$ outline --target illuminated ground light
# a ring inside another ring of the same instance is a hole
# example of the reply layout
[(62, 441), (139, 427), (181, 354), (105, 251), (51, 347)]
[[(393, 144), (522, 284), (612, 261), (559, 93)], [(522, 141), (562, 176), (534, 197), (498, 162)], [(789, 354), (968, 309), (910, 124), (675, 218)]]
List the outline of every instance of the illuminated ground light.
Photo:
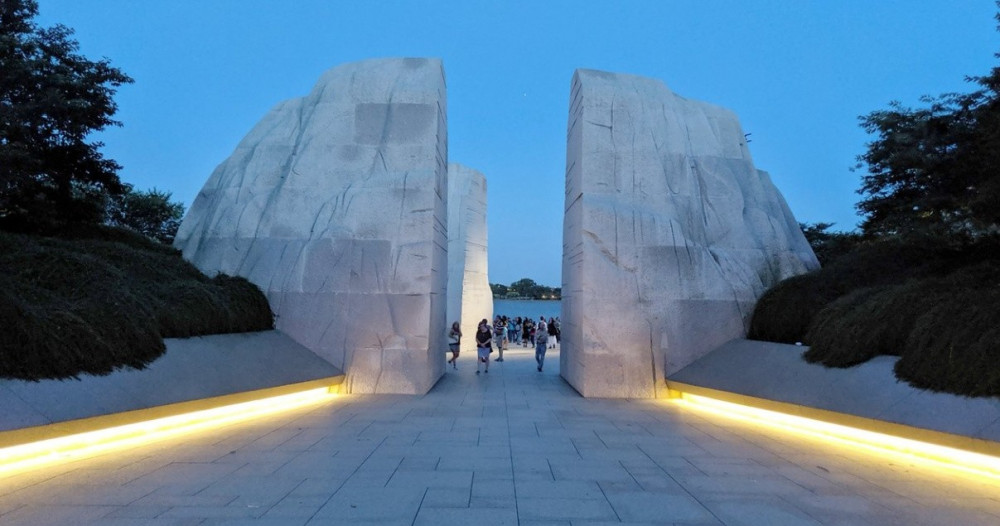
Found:
[(702, 396), (681, 392), (680, 397), (672, 400), (686, 407), (776, 430), (814, 437), (854, 448), (876, 453), (881, 456), (890, 456), (926, 467), (953, 470), (989, 479), (994, 484), (1000, 481), (1000, 458), (996, 457), (855, 428), (719, 400)]
[[(43, 466), (93, 456), (115, 450), (132, 447), (181, 435), (208, 430), (269, 415), (328, 402), (335, 396), (336, 387), (328, 386), (198, 410), (153, 419), (62, 436), (0, 448), (0, 476), (15, 474)], [(59, 423), (51, 425), (58, 430)]]

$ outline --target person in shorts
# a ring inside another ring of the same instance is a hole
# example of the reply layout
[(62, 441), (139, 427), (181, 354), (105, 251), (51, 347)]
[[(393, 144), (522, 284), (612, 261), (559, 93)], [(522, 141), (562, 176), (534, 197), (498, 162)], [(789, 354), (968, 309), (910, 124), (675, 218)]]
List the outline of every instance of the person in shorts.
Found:
[(493, 336), (488, 319), (483, 319), (479, 324), (475, 338), (477, 346), (477, 369), (476, 374), (480, 375), (480, 368), (481, 364), (485, 364), (485, 373), (488, 374), (489, 363), (492, 350), (492, 340)]
[(503, 362), (503, 352), (506, 348), (507, 330), (507, 325), (506, 316), (499, 316), (495, 319), (493, 330), (494, 344), (496, 345), (498, 352), (497, 362)]
[(452, 356), (447, 363), (453, 364), (453, 369), (457, 370), (457, 361), (460, 351), (460, 345), (461, 333), (459, 321), (454, 321), (448, 333), (448, 344), (449, 350), (452, 354)]

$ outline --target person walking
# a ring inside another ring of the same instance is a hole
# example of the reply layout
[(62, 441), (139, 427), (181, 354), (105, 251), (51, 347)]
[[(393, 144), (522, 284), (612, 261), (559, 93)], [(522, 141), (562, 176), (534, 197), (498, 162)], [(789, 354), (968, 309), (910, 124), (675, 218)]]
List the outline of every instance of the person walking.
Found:
[(497, 362), (503, 362), (503, 352), (506, 341), (507, 325), (505, 316), (497, 316), (494, 325), (493, 330), (494, 344), (496, 345), (498, 352)]
[(477, 369), (476, 374), (480, 375), (480, 368), (481, 364), (485, 364), (485, 373), (488, 374), (489, 362), (489, 355), (492, 351), (491, 345), (492, 343), (492, 335), (488, 320), (484, 318), (479, 324), (475, 337), (477, 345)]
[(457, 361), (460, 351), (460, 345), (461, 333), (459, 321), (454, 321), (448, 333), (448, 345), (452, 355), (451, 359), (449, 359), (447, 363), (453, 364), (453, 369), (457, 371)]
[(540, 320), (535, 330), (534, 341), (535, 339), (535, 357), (537, 364), (537, 369), (540, 373), (543, 369), (544, 361), (548, 342), (547, 326), (543, 316)]

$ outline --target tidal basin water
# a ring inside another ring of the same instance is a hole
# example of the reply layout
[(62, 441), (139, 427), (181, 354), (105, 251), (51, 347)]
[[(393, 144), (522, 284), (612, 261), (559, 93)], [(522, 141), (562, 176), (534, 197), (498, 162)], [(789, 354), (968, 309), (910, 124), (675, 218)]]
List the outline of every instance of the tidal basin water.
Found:
[(506, 315), (511, 318), (521, 316), (522, 318), (527, 317), (537, 320), (539, 316), (545, 316), (546, 319), (560, 316), (561, 302), (557, 300), (515, 300), (493, 299), (493, 309), (494, 315)]

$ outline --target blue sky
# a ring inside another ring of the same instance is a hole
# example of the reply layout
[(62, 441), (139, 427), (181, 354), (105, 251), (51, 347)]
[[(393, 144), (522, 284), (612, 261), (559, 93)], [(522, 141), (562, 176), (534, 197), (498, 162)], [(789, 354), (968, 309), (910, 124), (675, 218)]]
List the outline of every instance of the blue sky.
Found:
[(859, 220), (854, 211), (860, 174), (850, 171), (867, 140), (856, 119), (895, 100), (914, 106), (921, 95), (972, 90), (964, 76), (987, 74), (1000, 48), (992, 0), (684, 1), (432, 1), (94, 0), (40, 0), (40, 25), (62, 23), (76, 30), (83, 54), (93, 59), (105, 57), (136, 80), (116, 96), (123, 126), (101, 134), (105, 154), (123, 164), (122, 179), (141, 189), (157, 187), (188, 206), (216, 165), (224, 160), (248, 131), (277, 102), (307, 94), (323, 71), (343, 63), (377, 57), (422, 56), (443, 58), (448, 87), (449, 157), (485, 173), (489, 188), (490, 281), (508, 284), (524, 276), (553, 287), (560, 284), (565, 141), (570, 81), (575, 68), (589, 68), (659, 78), (678, 94), (733, 109), (751, 138), (750, 148), (757, 168), (769, 171), (799, 222), (836, 222), (835, 229), (851, 230)]

